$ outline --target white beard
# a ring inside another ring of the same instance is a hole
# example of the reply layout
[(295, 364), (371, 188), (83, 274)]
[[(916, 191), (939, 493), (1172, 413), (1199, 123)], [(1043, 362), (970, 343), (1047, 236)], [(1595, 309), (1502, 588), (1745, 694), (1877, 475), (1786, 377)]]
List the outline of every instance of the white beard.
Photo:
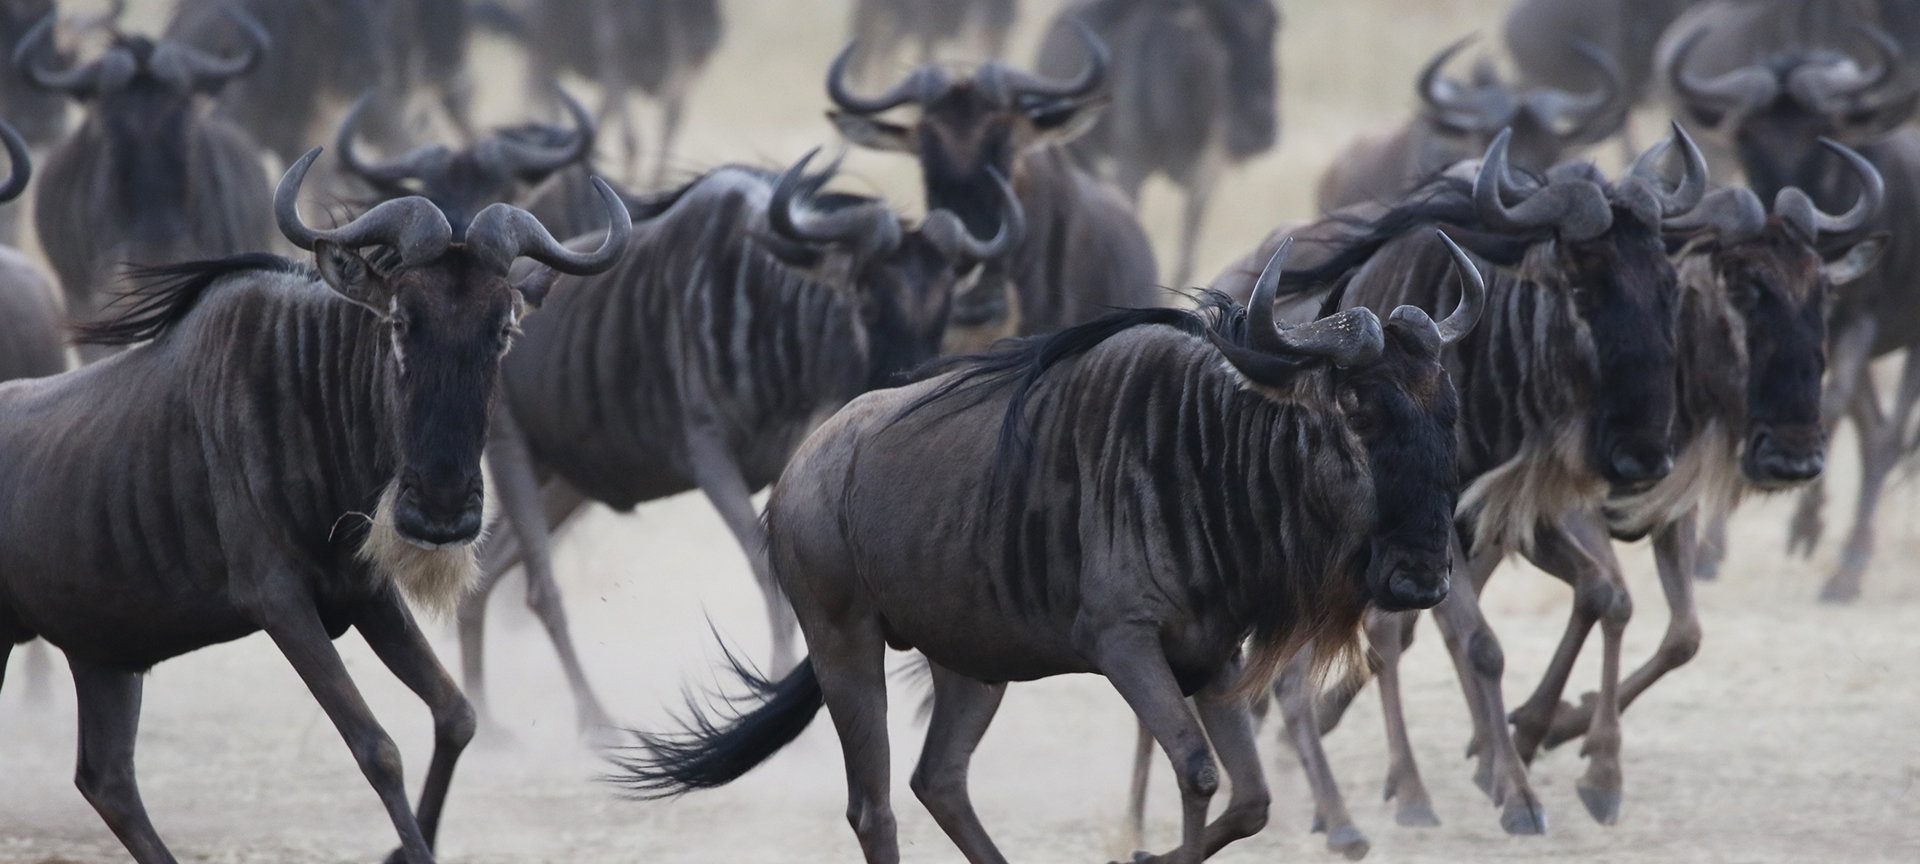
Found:
[[(399, 484), (394, 480), (385, 488), (373, 515), (367, 536), (356, 556), (371, 565), (378, 574), (392, 581), (411, 604), (436, 616), (452, 614), (465, 596), (479, 581), (480, 574), (477, 556), (478, 537), (473, 541), (430, 549), (404, 538), (394, 526), (393, 507)], [(486, 500), (491, 504), (492, 496), (489, 488)]]

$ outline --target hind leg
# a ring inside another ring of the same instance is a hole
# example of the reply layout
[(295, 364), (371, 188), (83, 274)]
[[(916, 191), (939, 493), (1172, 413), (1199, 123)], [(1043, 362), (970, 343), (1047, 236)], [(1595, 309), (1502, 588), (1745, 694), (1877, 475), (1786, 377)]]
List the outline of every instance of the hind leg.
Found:
[(1283, 722), (1282, 733), (1291, 744), (1302, 765), (1315, 803), (1315, 814), (1311, 831), (1327, 833), (1327, 848), (1354, 861), (1364, 857), (1370, 849), (1370, 843), (1353, 823), (1321, 745), (1310, 649), (1297, 653), (1280, 672), (1274, 687)]
[(1130, 846), (1137, 849), (1144, 845), (1144, 822), (1154, 743), (1152, 732), (1142, 723), (1136, 722), (1137, 732), (1132, 776), (1129, 793), (1128, 824)]
[(1905, 433), (1916, 399), (1920, 397), (1920, 351), (1908, 349), (1892, 415), (1884, 415), (1871, 379), (1862, 379), (1856, 392), (1853, 405), (1853, 416), (1862, 444), (1862, 473), (1860, 491), (1853, 528), (1841, 553), (1839, 566), (1822, 588), (1820, 600), (1830, 603), (1845, 603), (1856, 599), (1874, 548), (1874, 524), (1883, 487), (1901, 458)]
[[(752, 493), (720, 429), (710, 421), (690, 421), (685, 433), (694, 478), (732, 533), (746, 556), (762, 592), (771, 632), (772, 650), (771, 674), (774, 678), (783, 675), (795, 662), (794, 645), (795, 617), (789, 601), (772, 574), (768, 558), (765, 529), (751, 499)], [(690, 400), (688, 404), (705, 404), (703, 395)]]
[(142, 677), (137, 673), (108, 669), (70, 658), (79, 709), (79, 751), (75, 782), (80, 791), (139, 864), (175, 864), (176, 860), (164, 846), (147, 815), (137, 785), (134, 767), (134, 753), (143, 688)]
[[(355, 617), (355, 627), (392, 673), (426, 703), (432, 714), (434, 726), (434, 747), (415, 812), (421, 833), (430, 849), (435, 845), (438, 824), (458, 758), (475, 733), (476, 721), (474, 711), (439, 661), (405, 605), (390, 592), (385, 598), (372, 601)], [(397, 864), (402, 860), (398, 851), (390, 861)]]
[(1007, 687), (1005, 683), (990, 684), (959, 675), (930, 662), (934, 689), (934, 708), (922, 754), (910, 783), (912, 790), (971, 864), (1005, 864), (1005, 860), (988, 836), (971, 805), (967, 787), (968, 766), (973, 753), (995, 714)]
[(1475, 722), (1475, 740), (1471, 750), (1481, 758), (1476, 780), (1502, 812), (1501, 827), (1510, 834), (1538, 834), (1546, 831), (1546, 813), (1531, 785), (1506, 723), (1501, 683), (1504, 667), (1504, 655), (1497, 638), (1479, 610), (1477, 591), (1500, 558), (1496, 552), (1477, 553), (1470, 562), (1462, 559), (1458, 545), (1454, 544), (1454, 573), (1469, 573), (1470, 579), (1454, 579), (1448, 595), (1432, 612), (1449, 651)]
[(847, 774), (848, 796), (847, 818), (857, 836), (868, 864), (898, 864), (899, 858), (895, 818), (890, 805), (890, 747), (886, 723), (887, 699), (884, 660), (885, 644), (877, 622), (865, 617), (807, 631), (810, 659), (816, 671), (825, 702), (841, 742)]

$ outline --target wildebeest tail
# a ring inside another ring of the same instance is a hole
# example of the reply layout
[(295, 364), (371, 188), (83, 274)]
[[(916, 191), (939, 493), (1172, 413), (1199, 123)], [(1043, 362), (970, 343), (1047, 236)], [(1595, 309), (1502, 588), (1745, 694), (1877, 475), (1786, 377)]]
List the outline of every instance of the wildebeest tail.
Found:
[(716, 788), (741, 777), (790, 743), (808, 726), (825, 701), (810, 658), (777, 682), (766, 679), (729, 654), (728, 659), (734, 674), (749, 691), (744, 696), (720, 696), (722, 704), (715, 710), (690, 697), (688, 714), (679, 720), (682, 731), (665, 733), (632, 732), (637, 742), (610, 757), (620, 771), (606, 778), (637, 798), (650, 799), (672, 797), (699, 789)]

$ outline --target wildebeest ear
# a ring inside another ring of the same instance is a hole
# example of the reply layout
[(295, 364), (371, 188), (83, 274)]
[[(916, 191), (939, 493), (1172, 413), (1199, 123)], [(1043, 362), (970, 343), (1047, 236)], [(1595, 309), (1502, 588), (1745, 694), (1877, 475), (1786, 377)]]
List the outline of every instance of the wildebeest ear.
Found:
[(385, 282), (357, 252), (332, 241), (322, 239), (315, 241), (313, 249), (317, 268), (323, 280), (332, 290), (351, 301), (383, 311), (387, 302)]
[(1092, 128), (1104, 113), (1108, 99), (1102, 98), (1093, 100), (1060, 101), (1028, 112), (1029, 120), (1048, 142), (1064, 144), (1077, 138)]
[(1856, 243), (1837, 259), (1823, 264), (1821, 268), (1833, 286), (1841, 286), (1857, 279), (1873, 268), (1878, 261), (1888, 242), (1890, 236), (1889, 232), (1881, 231), (1872, 234)]
[(829, 118), (847, 140), (858, 146), (878, 150), (910, 153), (915, 151), (912, 130), (907, 127), (848, 112), (835, 110), (828, 113)]
[(521, 298), (528, 309), (538, 309), (562, 273), (548, 266), (536, 264), (531, 270), (515, 278), (511, 287)]

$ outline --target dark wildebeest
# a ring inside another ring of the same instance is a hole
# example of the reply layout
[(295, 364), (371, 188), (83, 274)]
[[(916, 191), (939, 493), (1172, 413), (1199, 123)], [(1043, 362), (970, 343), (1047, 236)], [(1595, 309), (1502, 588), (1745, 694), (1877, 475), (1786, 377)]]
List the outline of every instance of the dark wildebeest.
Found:
[(467, 133), (470, 86), (464, 65), (469, 24), (465, 0), (181, 0), (166, 36), (214, 53), (233, 53), (254, 38), (221, 10), (236, 7), (249, 15), (272, 38), (274, 49), (253, 73), (222, 95), (218, 112), (246, 130), (284, 162), (292, 162), (316, 140), (323, 140), (349, 102), (370, 89), (381, 95), (367, 117), (367, 131), (381, 146), (398, 147), (410, 138), (405, 108), (408, 98), (420, 87), (432, 89), (450, 121), (463, 136)]
[(1569, 149), (1606, 138), (1620, 127), (1625, 91), (1612, 57), (1588, 44), (1574, 42), (1563, 48), (1592, 70), (1600, 85), (1580, 92), (1549, 87), (1520, 87), (1501, 81), (1488, 59), (1477, 63), (1468, 82), (1441, 75), (1442, 68), (1476, 37), (1468, 36), (1439, 51), (1423, 69), (1415, 85), (1422, 107), (1407, 123), (1390, 133), (1364, 135), (1347, 146), (1322, 175), (1316, 190), (1317, 205), (1326, 212), (1367, 201), (1390, 202), (1457, 162), (1483, 154), (1494, 136), (1511, 129), (1510, 155), (1517, 167), (1537, 173), (1558, 162)]
[[(1674, 253), (1680, 294), (1676, 332), (1676, 468), (1647, 491), (1610, 498), (1606, 510), (1615, 537), (1653, 536), (1656, 561), (1670, 611), (1666, 633), (1653, 657), (1619, 684), (1620, 711), (1662, 675), (1687, 662), (1699, 646), (1701, 632), (1690, 587), (1697, 518), (1731, 509), (1746, 493), (1778, 491), (1805, 482), (1822, 468), (1825, 435), (1818, 418), (1825, 353), (1825, 313), (1834, 287), (1858, 277), (1870, 263), (1881, 241), (1857, 243), (1833, 262), (1822, 262), (1813, 238), (1868, 216), (1878, 203), (1871, 195), (1844, 217), (1829, 217), (1810, 208), (1798, 192), (1781, 196), (1770, 214), (1748, 188), (1732, 187), (1710, 193), (1693, 213), (1665, 221), (1665, 236)], [(1351, 679), (1325, 698), (1313, 693), (1302, 670), (1289, 668), (1275, 687), (1290, 737), (1302, 759), (1316, 802), (1317, 823), (1329, 831), (1329, 846), (1359, 858), (1367, 849), (1365, 837), (1353, 826), (1317, 739), (1336, 722), (1363, 678)], [(1585, 733), (1591, 723), (1596, 695), (1591, 693), (1579, 709), (1563, 703), (1542, 740), (1538, 728), (1522, 730), (1524, 738), (1550, 748)]]
[(970, 26), (977, 29), (985, 58), (998, 58), (1003, 55), (1007, 34), (1016, 19), (1016, 0), (856, 0), (851, 21), (852, 40), (858, 45), (849, 72), (857, 80), (865, 80), (885, 70), (882, 66), (896, 58), (902, 46), (910, 42), (917, 47), (917, 64), (924, 65), (934, 62), (936, 49), (940, 43), (961, 40)]
[[(1853, 528), (1820, 597), (1832, 603), (1855, 599), (1873, 550), (1873, 522), (1883, 486), (1903, 454), (1914, 448), (1907, 431), (1920, 388), (1920, 286), (1920, 142), (1920, 130), (1908, 123), (1920, 98), (1920, 69), (1905, 61), (1893, 36), (1861, 19), (1785, 4), (1732, 5), (1713, 3), (1697, 7), (1673, 26), (1661, 46), (1662, 69), (1676, 102), (1676, 113), (1699, 127), (1743, 168), (1749, 184), (1764, 200), (1789, 186), (1802, 188), (1820, 210), (1845, 211), (1860, 193), (1862, 183), (1847, 161), (1816, 142), (1824, 135), (1855, 148), (1876, 168), (1886, 184), (1886, 207), (1854, 233), (1890, 232), (1890, 242), (1877, 268), (1838, 290), (1832, 317), (1833, 364), (1823, 410), (1830, 428), (1849, 416), (1861, 432), (1862, 476)], [(1817, 483), (1808, 487), (1789, 534), (1789, 549), (1810, 552), (1822, 532), (1823, 488)], [(1869, 360), (1903, 349), (1908, 355), (1890, 415), (1882, 404), (1868, 368)], [(1704, 535), (1701, 558), (1710, 565), (1719, 559), (1722, 535), (1716, 522)], [(1834, 237), (1832, 244), (1844, 247), (1860, 237)]]
[[(80, 705), (77, 786), (140, 864), (173, 862), (147, 817), (135, 782), (133, 757), (144, 673), (161, 660), (265, 630), (336, 725), (400, 834), (399, 861), (428, 864), (455, 759), (473, 733), (475, 716), (414, 622), (401, 596), (443, 607), (452, 605), (476, 575), (473, 546), (483, 524), (482, 452), (500, 367), (521, 311), (538, 304), (558, 273), (592, 273), (614, 264), (626, 240), (627, 210), (606, 190), (613, 230), (597, 253), (563, 248), (524, 212), (499, 204), (479, 216), (458, 243), (435, 207), (420, 197), (388, 202), (332, 232), (307, 228), (295, 211), (299, 188), (317, 148), (291, 167), (274, 198), (276, 219), (289, 242), (314, 252), (314, 267), (260, 253), (155, 268), (167, 280), (142, 290), (122, 317), (84, 327), (89, 338), (138, 347), (68, 374), (0, 386), (0, 482), (11, 496), (0, 516), (0, 662), (14, 643), (40, 635), (67, 653)], [(417, 811), (408, 805), (399, 753), (358, 692), (330, 639), (357, 629), (385, 664), (432, 708), (436, 742)], [(516, 282), (507, 270), (520, 255), (545, 265)]]
[[(66, 129), (66, 104), (59, 96), (31, 86), (15, 69), (7, 68), (0, 75), (0, 115), (6, 116), (31, 148), (45, 148), (59, 139)], [(9, 57), (30, 28), (55, 9), (52, 0), (4, 0), (0, 5), (0, 52)], [(26, 206), (9, 204), (0, 207), (0, 242), (16, 243), (20, 215)]]
[[(623, 781), (641, 795), (662, 796), (726, 784), (796, 737), (825, 703), (847, 757), (850, 822), (870, 863), (899, 860), (889, 793), (884, 649), (919, 649), (931, 662), (935, 694), (931, 724), (911, 787), (970, 862), (1005, 861), (977, 820), (966, 792), (968, 763), (1009, 682), (1077, 672), (1105, 674), (1168, 755), (1183, 793), (1183, 845), (1140, 861), (1194, 864), (1266, 824), (1268, 799), (1244, 695), (1297, 649), (1322, 658), (1354, 654), (1362, 610), (1428, 608), (1448, 593), (1457, 401), (1440, 353), (1473, 327), (1486, 293), (1465, 253), (1455, 254), (1466, 299), (1438, 326), (1416, 305), (1394, 310), (1384, 328), (1369, 309), (1348, 310), (1292, 329), (1276, 326), (1272, 307), (1284, 246), (1263, 274), (1249, 309), (1213, 294), (1200, 310), (1128, 310), (962, 362), (946, 375), (857, 399), (805, 443), (775, 489), (767, 512), (772, 561), (804, 631), (811, 657), (776, 684), (740, 670), (754, 689), (752, 708), (717, 722), (698, 711), (683, 735), (641, 735)], [(1224, 767), (1232, 798), (1216, 822), (1205, 822)]]
[[(13, 66), (39, 87), (85, 103), (86, 120), (48, 155), (35, 196), (35, 221), (41, 243), (66, 297), (66, 314), (75, 321), (89, 321), (96, 309), (96, 295), (115, 284), (124, 265), (160, 265), (268, 249), (271, 242), (270, 191), (257, 146), (243, 131), (216, 117), (203, 115), (196, 96), (217, 92), (228, 80), (248, 72), (269, 48), (265, 35), (237, 10), (229, 15), (257, 37), (240, 56), (214, 57), (182, 43), (119, 35), (105, 54), (90, 63), (56, 71), (43, 67), (40, 54), (49, 43), (54, 17), (45, 17), (13, 54)], [(90, 359), (104, 352), (97, 345), (81, 353)]]
[(1017, 203), (1003, 188), (1000, 234), (985, 242), (968, 236), (954, 214), (935, 210), (918, 230), (906, 230), (882, 201), (818, 190), (833, 172), (808, 178), (805, 159), (781, 175), (739, 166), (722, 168), (646, 205), (626, 259), (607, 274), (570, 284), (543, 314), (529, 322), (503, 372), (506, 407), (496, 418), (487, 453), (507, 527), (487, 549), (485, 579), (459, 612), (466, 690), (484, 712), (483, 633), (488, 592), (514, 563), (525, 562), (529, 604), (547, 628), (573, 689), (583, 730), (604, 732), (608, 722), (576, 658), (551, 566), (551, 533), (584, 504), (596, 500), (619, 510), (696, 488), (705, 493), (740, 544), (764, 593), (772, 627), (775, 669), (792, 664), (792, 613), (767, 569), (764, 531), (749, 496), (776, 479), (803, 437), (847, 401), (934, 356), (939, 350), (954, 287), (1011, 249), (1022, 229)]
[(1622, 97), (1610, 107), (1617, 115), (1602, 119), (1603, 126), (1616, 130), (1624, 128), (1628, 110), (1646, 100), (1654, 74), (1654, 48), (1661, 35), (1693, 0), (1518, 0), (1509, 11), (1503, 27), (1505, 46), (1523, 80), (1531, 86), (1550, 87), (1573, 92), (1590, 92), (1609, 85), (1605, 77), (1568, 46), (1576, 43), (1594, 46), (1617, 62)]
[[(1499, 688), (1505, 659), (1477, 607), (1477, 593), (1498, 563), (1517, 550), (1556, 572), (1576, 574), (1574, 614), (1553, 668), (1567, 667), (1594, 623), (1601, 624), (1606, 660), (1601, 689), (1616, 706), (1618, 654), (1631, 604), (1607, 541), (1603, 507), (1611, 491), (1644, 489), (1670, 474), (1676, 374), (1673, 328), (1679, 302), (1675, 271), (1661, 240), (1661, 218), (1685, 213), (1700, 200), (1707, 180), (1704, 159), (1688, 140), (1683, 179), (1671, 190), (1643, 158), (1628, 177), (1611, 184), (1585, 162), (1555, 166), (1542, 183), (1510, 188), (1505, 135), (1499, 136), (1468, 182), (1450, 172), (1388, 208), (1333, 214), (1322, 222), (1346, 222), (1341, 231), (1296, 230), (1334, 238), (1319, 264), (1287, 273), (1283, 286), (1306, 293), (1337, 286), (1333, 302), (1383, 309), (1399, 302), (1432, 302), (1424, 293), (1445, 257), (1423, 228), (1438, 223), (1497, 268), (1490, 289), (1490, 319), (1449, 360), (1462, 387), (1460, 520), (1471, 582), (1460, 584), (1435, 611), (1475, 720), (1476, 781), (1503, 808), (1502, 825), (1512, 833), (1543, 831), (1545, 816), (1527, 782), (1521, 748), (1509, 730)], [(1412, 632), (1413, 615), (1369, 615), (1367, 627), (1380, 682), (1393, 755), (1387, 795), (1398, 799), (1401, 824), (1437, 823), (1411, 752), (1399, 701), (1397, 662)], [(1596, 711), (1589, 736), (1590, 770), (1578, 785), (1583, 802), (1601, 822), (1615, 819), (1620, 798), (1618, 710)], [(1517, 726), (1550, 723), (1566, 678), (1559, 670), (1514, 715)], [(1330, 832), (1352, 827), (1342, 810), (1318, 814)], [(1230, 291), (1245, 272), (1244, 261), (1214, 284)]]
[[(1061, 81), (1035, 76), (995, 60), (980, 66), (972, 76), (955, 79), (939, 65), (924, 65), (878, 97), (858, 97), (846, 89), (845, 72), (855, 46), (849, 44), (829, 69), (826, 88), (837, 108), (829, 116), (847, 139), (860, 146), (915, 154), (921, 164), (927, 208), (954, 211), (975, 237), (995, 234), (1001, 217), (995, 172), (1012, 179), (1028, 223), (1024, 239), (1002, 266), (990, 267), (955, 310), (955, 324), (991, 333), (1035, 334), (1086, 321), (1113, 309), (1152, 306), (1162, 302), (1151, 245), (1125, 199), (1078, 166), (1061, 144), (1092, 120), (1107, 65), (1106, 50), (1090, 32), (1080, 27), (1089, 61), (1077, 77)], [(884, 111), (911, 104), (919, 109), (915, 123), (904, 126), (878, 119)]]
[(1058, 77), (1069, 76), (1087, 61), (1077, 27), (1090, 28), (1112, 52), (1106, 90), (1111, 100), (1092, 127), (1069, 146), (1092, 163), (1101, 164), (1136, 207), (1142, 185), (1151, 174), (1161, 173), (1186, 191), (1181, 238), (1172, 285), (1186, 287), (1208, 202), (1222, 169), (1272, 149), (1278, 135), (1277, 76), (1273, 47), (1281, 19), (1271, 0), (1080, 0), (1064, 8), (1053, 24), (1036, 61), (1037, 72)]
[(659, 100), (662, 111), (658, 153), (651, 182), (661, 187), (672, 164), (672, 147), (682, 115), (686, 92), (722, 39), (724, 24), (718, 0), (526, 0), (488, 4), (489, 19), (525, 44), (534, 81), (541, 85), (569, 70), (599, 85), (603, 98), (598, 117), (602, 129), (611, 125), (621, 131), (625, 165), (631, 174), (640, 158), (637, 134), (628, 102), (630, 87)]
[[(572, 130), (532, 123), (497, 130), (491, 138), (458, 151), (441, 144), (423, 145), (387, 162), (369, 162), (359, 154), (353, 142), (362, 116), (373, 103), (374, 93), (364, 95), (342, 124), (334, 140), (343, 172), (364, 181), (378, 202), (417, 194), (430, 200), (444, 213), (457, 234), (481, 211), (493, 203), (516, 203), (527, 191), (562, 169), (587, 163), (593, 149), (594, 131), (591, 118), (575, 100), (560, 91), (559, 97), (572, 119)], [(573, 236), (544, 221), (559, 236)]]

